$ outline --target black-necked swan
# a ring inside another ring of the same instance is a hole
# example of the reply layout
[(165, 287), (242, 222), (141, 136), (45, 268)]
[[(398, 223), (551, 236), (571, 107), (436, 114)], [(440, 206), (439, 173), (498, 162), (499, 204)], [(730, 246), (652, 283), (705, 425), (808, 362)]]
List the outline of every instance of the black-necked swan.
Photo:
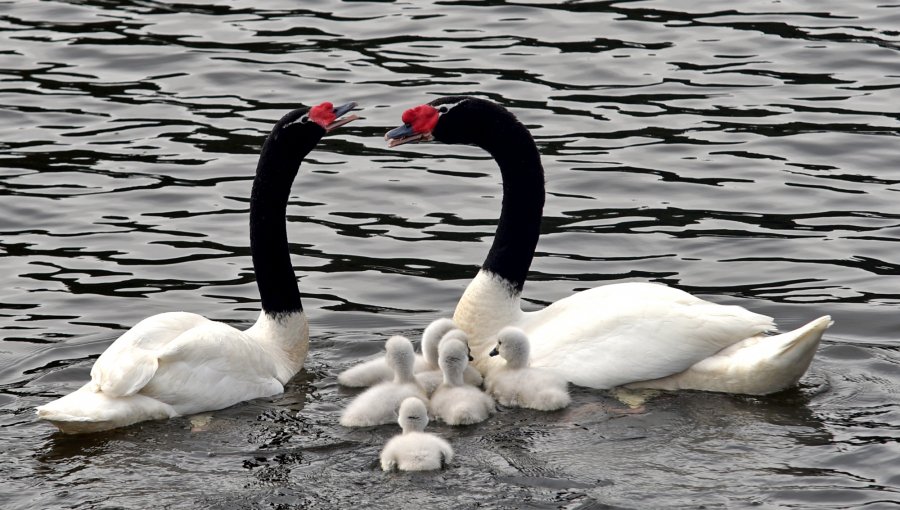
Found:
[(498, 355), (505, 360), (505, 364), (492, 368), (485, 378), (486, 391), (494, 397), (499, 404), (510, 407), (521, 407), (544, 411), (558, 410), (569, 405), (571, 399), (567, 389), (567, 381), (557, 373), (546, 369), (529, 366), (530, 350), (530, 341), (521, 329), (508, 325), (497, 334), (497, 346), (488, 354), (493, 357)]
[(578, 386), (609, 388), (625, 385), (664, 389), (691, 389), (751, 394), (768, 394), (795, 385), (808, 367), (823, 334), (832, 322), (829, 316), (821, 317), (796, 330), (778, 335), (764, 336), (775, 328), (772, 319), (737, 306), (717, 305), (664, 285), (645, 283), (612, 284), (581, 291), (535, 312), (522, 312), (520, 298), (539, 236), (544, 198), (544, 174), (538, 149), (528, 130), (510, 112), (493, 102), (468, 96), (443, 97), (403, 112), (403, 125), (385, 134), (391, 148), (409, 142), (437, 141), (450, 144), (473, 144), (489, 152), (500, 168), (503, 184), (502, 208), (494, 240), (482, 267), (455, 307), (454, 322), (468, 333), (475, 366), (483, 373), (500, 361), (488, 356), (500, 329), (509, 325), (520, 327), (532, 341), (532, 366), (550, 368)]
[(186, 312), (163, 313), (144, 319), (113, 342), (98, 358), (91, 369), (91, 381), (76, 391), (35, 409), (37, 416), (52, 423), (65, 433), (93, 432), (124, 426), (146, 420), (161, 419), (224, 408), (246, 400), (283, 393), (284, 386), (303, 366), (309, 347), (308, 325), (288, 250), (285, 213), (292, 183), (304, 158), (317, 144), (324, 134), (357, 118), (354, 114), (341, 118), (356, 106), (354, 102), (337, 107), (327, 102), (311, 108), (301, 108), (290, 112), (277, 122), (263, 144), (252, 188), (250, 204), (250, 244), (262, 310), (255, 324), (245, 331)]
[(385, 471), (425, 471), (443, 469), (453, 460), (453, 450), (447, 441), (435, 435), (423, 431), (428, 423), (427, 409), (424, 402), (414, 397), (409, 397), (402, 402), (399, 409), (398, 421), (403, 433), (390, 439), (384, 447), (380, 455), (381, 468)]
[(396, 422), (399, 406), (407, 397), (417, 397), (427, 402), (428, 398), (424, 390), (415, 378), (413, 371), (415, 353), (412, 344), (406, 337), (394, 336), (385, 341), (386, 361), (394, 373), (393, 381), (376, 384), (357, 396), (343, 411), (340, 418), (340, 424), (346, 427), (366, 427), (387, 424)]
[(432, 415), (436, 418), (450, 425), (469, 425), (485, 421), (495, 411), (495, 404), (492, 398), (476, 387), (465, 383), (463, 375), (468, 362), (469, 354), (468, 348), (464, 342), (456, 338), (448, 338), (440, 343), (439, 350), (439, 364), (445, 380), (436, 388), (431, 396), (430, 404)]
[[(341, 372), (337, 378), (339, 384), (349, 387), (368, 387), (383, 382), (391, 381), (394, 377), (394, 372), (387, 364), (385, 356), (381, 356), (361, 362)], [(413, 369), (415, 373), (426, 372), (437, 369), (437, 344), (445, 334), (456, 327), (450, 318), (441, 318), (430, 323), (425, 329), (422, 334), (421, 344), (422, 354), (416, 355)], [(426, 350), (433, 345), (434, 353), (430, 360)]]

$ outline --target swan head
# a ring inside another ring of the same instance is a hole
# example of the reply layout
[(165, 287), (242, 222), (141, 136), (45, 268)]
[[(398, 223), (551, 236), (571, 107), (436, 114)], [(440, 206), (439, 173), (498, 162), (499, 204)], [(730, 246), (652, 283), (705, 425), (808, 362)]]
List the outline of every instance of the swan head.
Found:
[(499, 355), (505, 360), (510, 368), (525, 368), (528, 364), (530, 353), (530, 343), (528, 337), (521, 329), (510, 326), (502, 329), (497, 336), (497, 345), (488, 355), (495, 356)]
[(415, 356), (412, 344), (408, 339), (402, 336), (392, 336), (385, 342), (386, 362), (400, 380), (408, 380), (413, 378), (413, 371)]
[(274, 150), (283, 150), (302, 159), (316, 146), (323, 135), (333, 130), (359, 118), (356, 114), (346, 115), (356, 107), (358, 103), (352, 102), (337, 106), (329, 102), (323, 102), (315, 106), (298, 108), (284, 115), (275, 125), (266, 141), (263, 149), (263, 153)]
[(426, 361), (433, 366), (438, 366), (438, 346), (444, 336), (449, 332), (457, 328), (455, 324), (450, 318), (442, 318), (434, 321), (427, 326), (423, 332), (422, 337), (421, 346), (423, 355)]
[(412, 431), (423, 432), (429, 421), (426, 405), (422, 400), (416, 397), (409, 397), (403, 400), (399, 408), (398, 417), (398, 422), (404, 433)]
[(435, 141), (451, 144), (474, 144), (485, 147), (494, 136), (498, 116), (515, 120), (512, 114), (502, 107), (490, 101), (470, 96), (449, 96), (436, 99), (428, 103), (406, 110), (402, 116), (403, 125), (386, 133), (385, 138), (388, 142), (389, 147), (395, 147), (407, 143)]
[(303, 130), (316, 131), (316, 127), (321, 128), (320, 133), (324, 134), (359, 118), (357, 115), (353, 114), (343, 117), (357, 107), (357, 103), (352, 102), (337, 106), (330, 102), (325, 101), (313, 107), (296, 109), (286, 114), (276, 125), (276, 129), (299, 133)]
[(444, 374), (445, 380), (458, 385), (462, 384), (464, 371), (468, 365), (469, 357), (468, 346), (462, 341), (457, 338), (448, 338), (440, 343), (439, 350), (439, 365), (441, 370)]

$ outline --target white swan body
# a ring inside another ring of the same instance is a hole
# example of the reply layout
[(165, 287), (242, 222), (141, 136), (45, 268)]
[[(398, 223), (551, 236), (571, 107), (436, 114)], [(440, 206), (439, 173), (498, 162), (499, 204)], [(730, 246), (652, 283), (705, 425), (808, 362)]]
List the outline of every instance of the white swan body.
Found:
[(394, 370), (394, 381), (376, 384), (357, 396), (345, 409), (340, 418), (340, 424), (346, 427), (364, 427), (380, 425), (396, 422), (398, 409), (406, 398), (415, 397), (425, 402), (429, 401), (426, 394), (413, 375), (414, 352), (411, 342), (403, 336), (395, 336), (388, 339), (385, 344), (387, 365)]
[(492, 398), (473, 386), (464, 383), (463, 374), (468, 362), (468, 348), (463, 342), (455, 338), (451, 338), (441, 342), (439, 363), (444, 374), (444, 382), (432, 393), (430, 405), (432, 414), (438, 419), (450, 425), (470, 425), (484, 421), (495, 411), (495, 404)]
[(694, 389), (753, 394), (774, 393), (795, 384), (806, 371), (830, 319), (827, 315), (791, 332), (774, 336), (761, 336), (775, 328), (772, 319), (735, 306), (715, 305), (673, 288), (647, 283), (621, 283), (583, 291), (534, 312), (522, 312), (520, 298), (538, 242), (544, 199), (544, 174), (539, 152), (528, 130), (509, 111), (492, 102), (468, 96), (443, 97), (403, 112), (403, 125), (385, 134), (391, 148), (409, 142), (434, 140), (454, 144), (475, 144), (490, 153), (501, 170), (504, 194), (495, 238), (479, 273), (469, 285), (457, 305), (453, 319), (468, 335), (476, 367), (484, 373), (499, 362), (487, 357), (498, 332), (505, 326), (517, 326), (531, 339), (532, 366), (553, 370), (577, 385), (600, 389), (640, 382), (646, 387)]
[(35, 409), (39, 418), (49, 421), (66, 433), (94, 432), (128, 425), (142, 421), (221, 409), (246, 400), (274, 395), (284, 391), (284, 386), (302, 367), (309, 349), (309, 332), (287, 246), (285, 214), (289, 190), (303, 159), (327, 131), (353, 120), (356, 116), (336, 119), (356, 106), (352, 103), (335, 108), (330, 102), (315, 107), (294, 110), (277, 122), (263, 145), (251, 194), (250, 209), (250, 239), (253, 262), (263, 309), (254, 325), (245, 331), (186, 312), (163, 313), (144, 319), (112, 343), (95, 362), (91, 371), (91, 381), (72, 393)]
[(423, 431), (428, 423), (427, 408), (423, 401), (413, 397), (404, 400), (400, 405), (398, 422), (402, 429), (402, 434), (394, 437), (387, 442), (380, 455), (381, 468), (385, 471), (424, 471), (441, 469), (450, 463), (453, 458), (453, 449), (446, 440)]
[(504, 359), (506, 363), (491, 370), (485, 381), (486, 391), (494, 397), (499, 404), (510, 407), (521, 407), (544, 411), (558, 410), (569, 405), (571, 399), (567, 389), (566, 379), (553, 371), (529, 366), (529, 339), (520, 329), (509, 326), (500, 331), (497, 337), (497, 347), (489, 353), (491, 357), (498, 355)]
[[(627, 283), (606, 285), (577, 293), (535, 312), (522, 312), (518, 297), (511, 297), (505, 281), (482, 270), (470, 284), (457, 306), (454, 321), (469, 332), (469, 343), (478, 369), (485, 373), (502, 363), (488, 354), (501, 327), (510, 325), (520, 328), (531, 341), (531, 366), (551, 370), (576, 385), (604, 389), (634, 383), (634, 387), (664, 389), (691, 389), (750, 394), (767, 394), (794, 385), (807, 369), (824, 331), (831, 323), (830, 317), (822, 317), (796, 330), (780, 335), (764, 336), (775, 327), (772, 319), (737, 306), (714, 304), (673, 288), (649, 283)], [(495, 303), (493, 310), (485, 309), (484, 302)]]
[[(262, 313), (255, 326), (243, 332), (225, 324), (209, 320), (199, 315), (185, 312), (168, 312), (144, 319), (116, 340), (96, 361), (91, 371), (91, 381), (76, 391), (36, 409), (38, 417), (54, 424), (64, 433), (78, 433), (100, 431), (153, 419), (160, 419), (225, 408), (243, 401), (282, 393), (288, 380), (301, 368), (308, 349), (308, 324), (303, 312), (277, 318)], [(276, 338), (293, 337), (290, 342), (280, 345)], [(293, 345), (293, 349), (280, 346)]]

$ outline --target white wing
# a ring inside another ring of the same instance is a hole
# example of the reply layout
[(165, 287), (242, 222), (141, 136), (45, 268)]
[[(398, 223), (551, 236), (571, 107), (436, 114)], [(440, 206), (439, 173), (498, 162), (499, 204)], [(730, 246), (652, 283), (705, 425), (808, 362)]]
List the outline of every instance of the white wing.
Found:
[(146, 318), (127, 331), (109, 346), (96, 361), (91, 370), (91, 387), (96, 391), (101, 391), (109, 397), (120, 397), (132, 395), (141, 390), (157, 371), (157, 352), (184, 332), (197, 326), (211, 321), (199, 315), (185, 312), (168, 312)]
[(713, 304), (673, 288), (645, 283), (627, 283), (604, 286), (581, 292), (559, 301), (540, 311), (526, 314), (520, 326), (530, 337), (532, 349), (532, 365), (554, 369), (574, 384), (598, 388), (609, 388), (631, 382), (658, 378), (680, 372), (730, 345), (774, 328), (772, 319), (739, 307)]

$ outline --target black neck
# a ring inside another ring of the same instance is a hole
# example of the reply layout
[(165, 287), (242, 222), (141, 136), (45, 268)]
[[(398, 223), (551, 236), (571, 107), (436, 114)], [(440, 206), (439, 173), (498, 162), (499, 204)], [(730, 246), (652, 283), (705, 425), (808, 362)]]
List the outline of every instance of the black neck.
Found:
[(303, 311), (298, 285), (291, 262), (286, 231), (286, 209), (292, 184), (305, 154), (297, 154), (280, 145), (275, 132), (265, 141), (259, 161), (252, 189), (250, 205), (250, 239), (253, 264), (263, 309), (268, 314), (275, 315)]
[(501, 212), (493, 243), (483, 264), (483, 268), (509, 281), (516, 292), (522, 291), (534, 254), (540, 233), (540, 227), (544, 202), (544, 175), (537, 147), (527, 129), (509, 113), (484, 124), (491, 126), (480, 138), (479, 146), (488, 151), (499, 165), (503, 183), (503, 198)]

